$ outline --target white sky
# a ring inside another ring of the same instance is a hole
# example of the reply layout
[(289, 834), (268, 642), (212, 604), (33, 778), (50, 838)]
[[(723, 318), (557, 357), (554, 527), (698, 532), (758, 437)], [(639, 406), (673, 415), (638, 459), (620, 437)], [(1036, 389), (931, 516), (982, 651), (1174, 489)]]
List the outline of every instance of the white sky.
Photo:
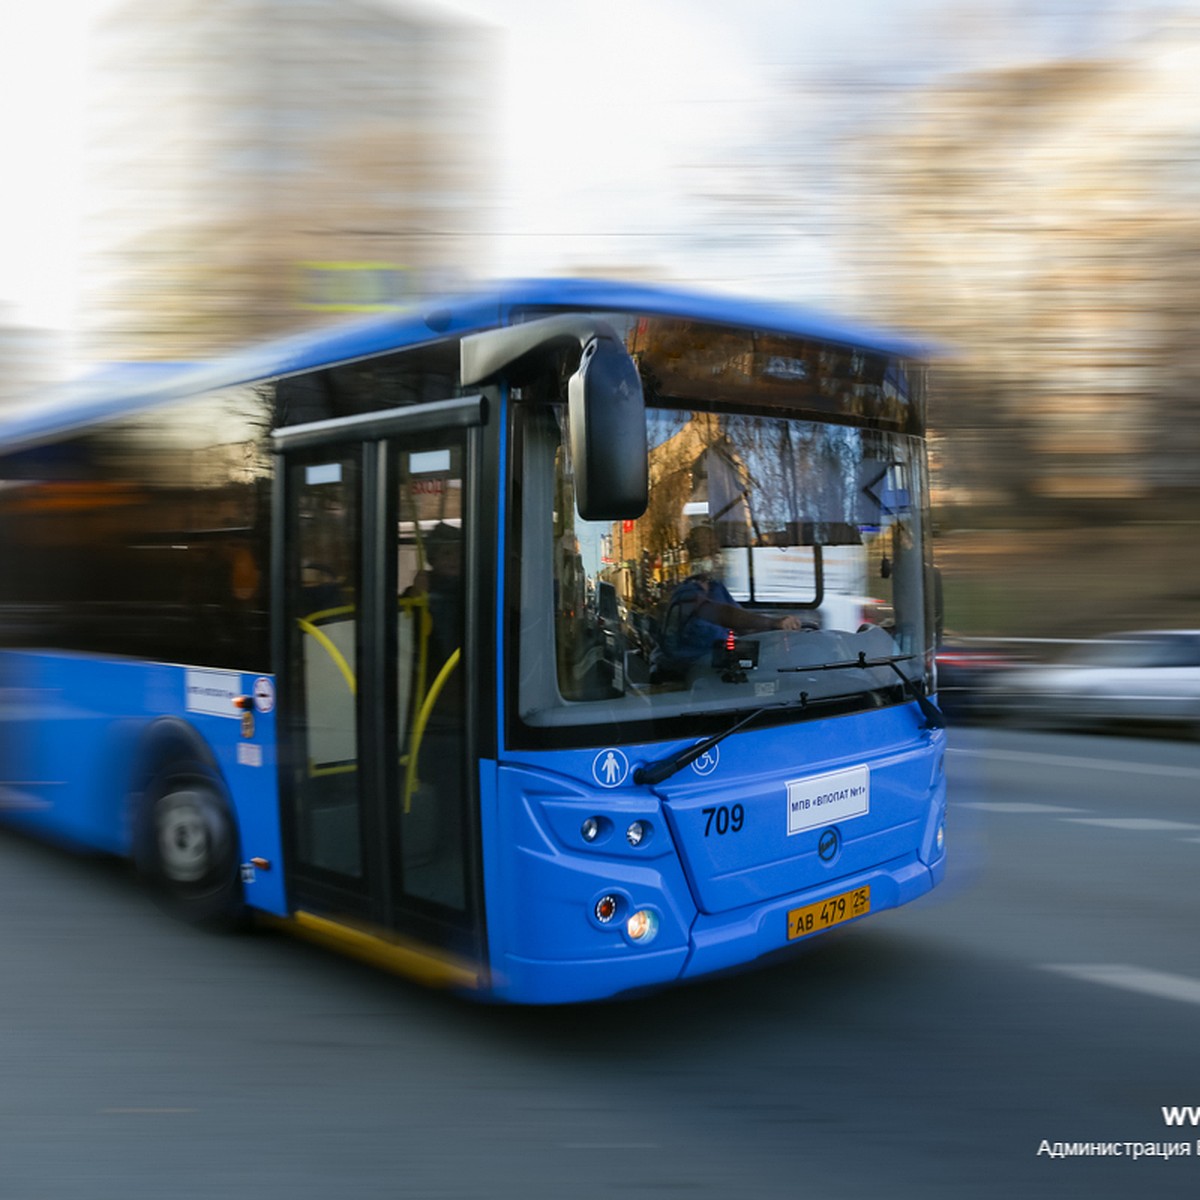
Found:
[[(831, 129), (868, 118), (884, 90), (942, 71), (996, 65), (1042, 55), (1088, 51), (1145, 26), (1149, 14), (1169, 0), (657, 0), (425, 0), (424, 10), (458, 13), (496, 29), (502, 54), (494, 114), (500, 174), (491, 274), (530, 274), (610, 263), (766, 292), (820, 290), (829, 252), (822, 235), (822, 159)], [(0, 321), (66, 329), (72, 322), (78, 232), (81, 83), (87, 20), (115, 0), (61, 0), (43, 4), (11, 0), (0, 20), (0, 157)], [(798, 193), (809, 198), (810, 212), (771, 212), (762, 199)]]
[(80, 81), (82, 73), (83, 37), (82, 5), (76, 0), (56, 5), (7, 4), (0, 20), (0, 162), (3, 172), (0, 188), (0, 324), (15, 320), (23, 324), (59, 327), (68, 321), (77, 246)]

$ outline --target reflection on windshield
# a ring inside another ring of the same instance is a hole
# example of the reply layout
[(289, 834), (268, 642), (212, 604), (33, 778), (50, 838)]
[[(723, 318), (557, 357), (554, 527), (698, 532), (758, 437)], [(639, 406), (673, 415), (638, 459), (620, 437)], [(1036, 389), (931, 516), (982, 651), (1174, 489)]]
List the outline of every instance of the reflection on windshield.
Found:
[(906, 670), (919, 679), (928, 630), (924, 597), (923, 475), (918, 442), (902, 435), (857, 427), (735, 413), (693, 412), (659, 408), (649, 410), (650, 501), (639, 520), (585, 523), (576, 514), (570, 464), (562, 429), (544, 415), (545, 460), (552, 458), (554, 527), (546, 560), (553, 582), (550, 590), (537, 588), (537, 555), (525, 557), (526, 595), (543, 593), (553, 606), (554, 661), (543, 669), (533, 659), (535, 610), (523, 615), (521, 714), (531, 724), (568, 724), (606, 719), (632, 720), (706, 710), (739, 709), (807, 697), (809, 702), (858, 695), (867, 707), (898, 686), (896, 675), (884, 667), (852, 672), (819, 671), (823, 663), (900, 654), (919, 656)]

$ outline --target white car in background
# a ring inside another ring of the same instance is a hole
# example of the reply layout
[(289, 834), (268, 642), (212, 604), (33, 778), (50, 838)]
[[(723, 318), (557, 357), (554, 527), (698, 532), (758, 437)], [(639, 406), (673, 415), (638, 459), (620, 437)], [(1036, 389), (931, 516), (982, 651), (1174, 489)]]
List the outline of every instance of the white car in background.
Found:
[(1156, 725), (1185, 727), (1200, 736), (1200, 630), (1163, 630), (1115, 634), (1074, 646), (1058, 663), (1017, 668), (996, 681), (995, 706), (1015, 722), (1045, 725)]

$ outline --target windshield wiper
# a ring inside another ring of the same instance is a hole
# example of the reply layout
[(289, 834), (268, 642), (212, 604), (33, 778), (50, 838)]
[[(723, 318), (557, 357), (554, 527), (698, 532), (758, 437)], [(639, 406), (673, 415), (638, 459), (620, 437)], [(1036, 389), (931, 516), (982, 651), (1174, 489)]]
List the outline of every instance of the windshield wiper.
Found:
[[(664, 781), (705, 754), (716, 745), (769, 711), (790, 707), (798, 703), (803, 710), (808, 704), (809, 696), (807, 692), (801, 692), (797, 700), (769, 705), (755, 710), (723, 731), (668, 756), (637, 767), (633, 774), (633, 783), (653, 786)], [(886, 656), (868, 659), (865, 652), (860, 652), (857, 659), (802, 667), (785, 667), (777, 669), (780, 673), (858, 669), (886, 666), (891, 668), (899, 677), (906, 691), (916, 702), (925, 718), (928, 728), (941, 729), (947, 726), (942, 713), (900, 669), (897, 663), (918, 659), (917, 655)]]
[[(722, 732), (711, 736), (676, 753), (640, 766), (635, 769), (633, 776), (634, 783), (654, 785), (662, 782), (705, 754), (720, 742), (747, 725), (768, 711), (784, 707), (791, 707), (792, 701), (782, 704), (772, 704), (755, 710)], [(799, 702), (802, 708), (807, 702), (807, 693), (802, 693)]]
[(890, 667), (900, 679), (906, 692), (914, 699), (926, 720), (926, 727), (934, 729), (942, 729), (946, 727), (944, 715), (912, 680), (900, 670), (898, 663), (918, 659), (918, 655), (902, 655), (867, 658), (865, 652), (860, 652), (856, 659), (817, 665), (776, 668), (780, 673), (789, 672), (796, 673), (856, 669), (866, 669), (885, 666)]

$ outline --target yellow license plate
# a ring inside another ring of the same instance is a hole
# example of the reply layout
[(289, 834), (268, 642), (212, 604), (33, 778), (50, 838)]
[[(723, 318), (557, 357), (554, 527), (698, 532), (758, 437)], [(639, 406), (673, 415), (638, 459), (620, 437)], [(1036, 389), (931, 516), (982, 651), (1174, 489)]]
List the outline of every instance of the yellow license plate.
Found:
[(839, 924), (870, 913), (870, 889), (868, 885), (829, 898), (820, 902), (788, 911), (788, 939), (792, 940), (820, 932)]

